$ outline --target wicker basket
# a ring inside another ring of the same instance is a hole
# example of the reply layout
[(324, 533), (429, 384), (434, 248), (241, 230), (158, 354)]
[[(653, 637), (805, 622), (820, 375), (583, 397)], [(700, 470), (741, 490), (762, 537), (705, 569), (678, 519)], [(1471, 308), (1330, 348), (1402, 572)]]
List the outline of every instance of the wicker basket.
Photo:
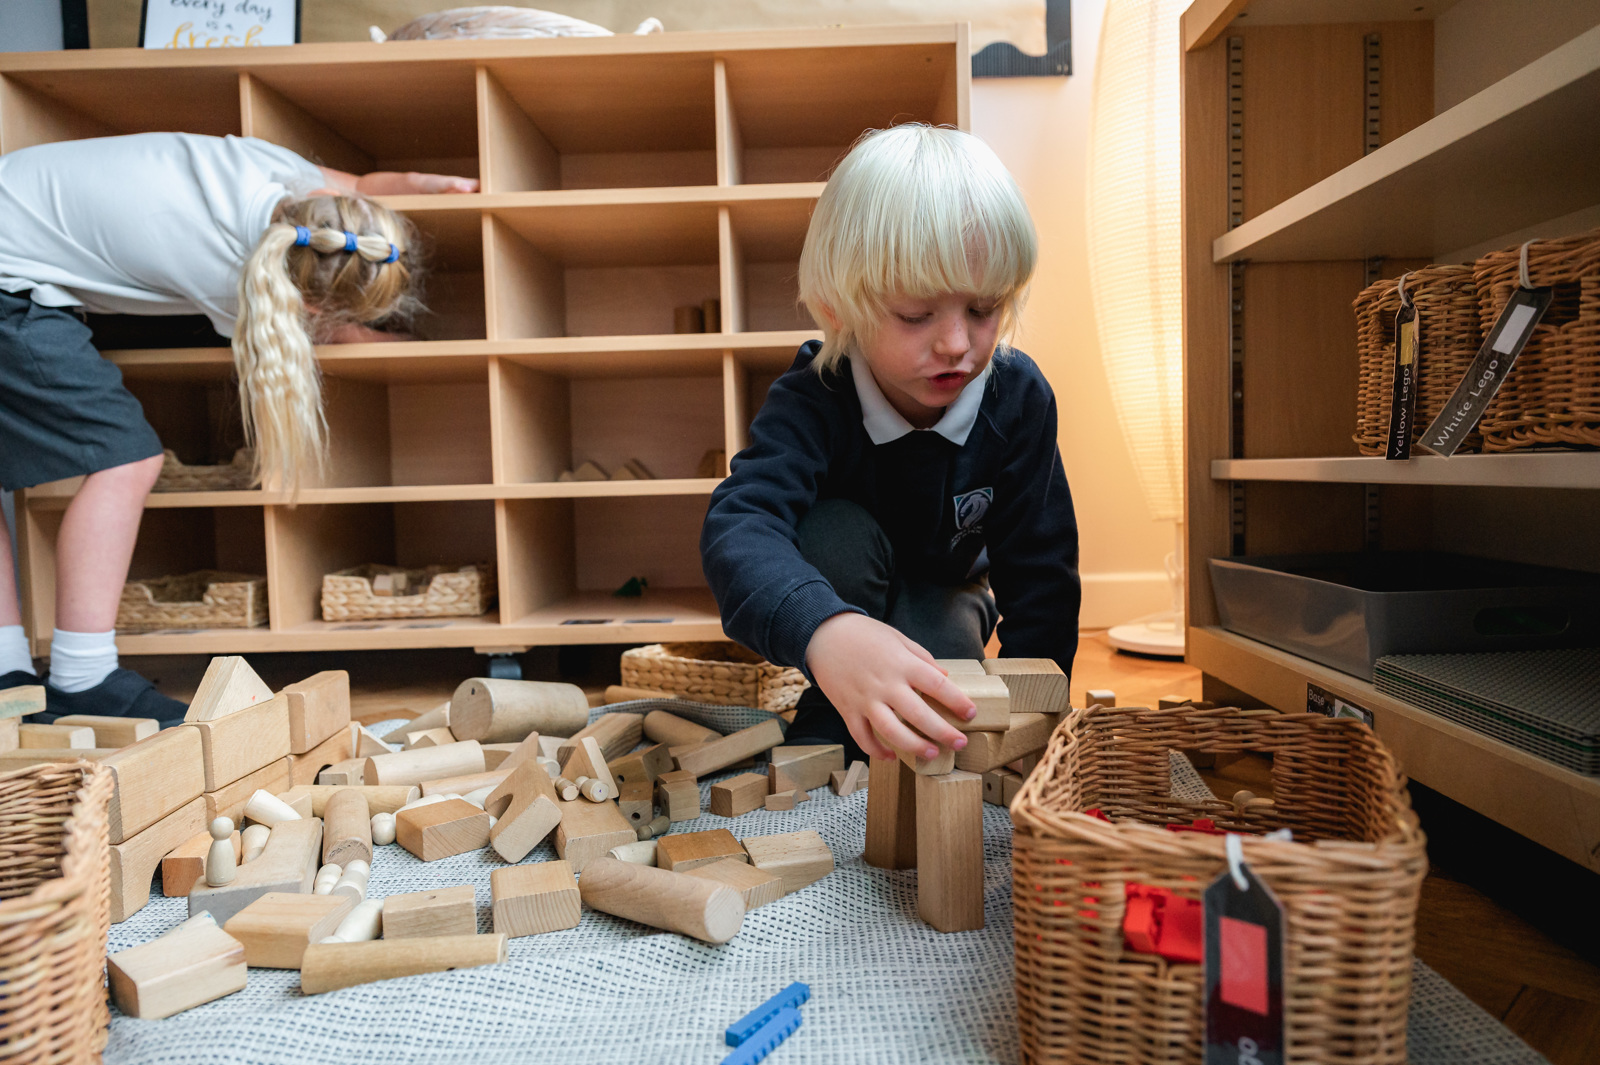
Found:
[[(456, 567), (440, 566), (413, 569), (380, 565), (365, 565), (324, 575), (321, 594), (322, 618), (327, 621), (437, 617), (478, 616), (487, 613), (495, 599), (495, 573), (492, 564), (479, 564)], [(425, 590), (418, 594), (398, 596), (378, 596), (373, 592), (372, 577), (386, 573), (405, 573), (408, 586), (422, 586)]]
[(253, 482), (253, 450), (240, 448), (235, 454), (231, 463), (226, 465), (188, 466), (181, 462), (172, 450), (163, 451), (163, 468), (152, 490), (153, 492), (214, 491), (250, 488)]
[(198, 571), (186, 575), (128, 581), (125, 585), (119, 603), (116, 627), (118, 632), (133, 633), (172, 629), (251, 628), (266, 625), (268, 618), (266, 577), (216, 571)]
[[(1417, 309), (1423, 353), (1418, 365), (1416, 417), (1412, 436), (1413, 443), (1445, 405), (1476, 354), (1482, 338), (1477, 294), (1471, 265), (1428, 267), (1406, 275), (1406, 293)], [(1391, 410), (1394, 369), (1395, 319), (1401, 305), (1397, 278), (1377, 282), (1361, 292), (1353, 303), (1358, 333), (1359, 374), (1355, 441), (1362, 455), (1381, 455), (1386, 452)], [(1475, 433), (1468, 437), (1460, 451), (1481, 451), (1482, 437)]]
[(793, 708), (800, 695), (809, 685), (800, 670), (773, 665), (735, 642), (711, 642), (660, 644), (631, 649), (621, 656), (621, 683), (626, 686), (672, 693), (700, 702), (754, 707), (778, 713)]
[(111, 770), (86, 762), (39, 765), (0, 775), (0, 975), (0, 1054), (7, 1063), (63, 1065), (98, 1062), (107, 1041), (109, 1017), (104, 986), (104, 968), (110, 912), (108, 804), (114, 787)]
[[(1202, 970), (1126, 948), (1122, 929), (1125, 883), (1150, 884), (1196, 900), (1226, 866), (1223, 837), (1161, 828), (1210, 817), (1219, 829), (1250, 834), (1290, 827), (1296, 841), (1244, 840), (1244, 858), (1285, 905), (1285, 1062), (1404, 1064), (1415, 911), (1426, 867), (1425, 843), (1394, 760), (1366, 726), (1350, 719), (1186, 707), (1160, 710), (1097, 708), (1072, 712), (1012, 805), (1017, 1000), (1023, 1061), (1187, 1065), (1202, 1061)], [(1216, 752), (1260, 751), (1272, 754), (1274, 803), (1186, 803), (1170, 798), (1170, 749)], [(1081, 813), (1097, 806), (1111, 822)]]
[[(1528, 247), (1528, 271), (1533, 285), (1554, 287), (1554, 300), (1521, 355), (1514, 369), (1479, 424), (1486, 451), (1503, 451), (1539, 447), (1600, 447), (1600, 229), (1578, 237), (1534, 242)], [(1474, 267), (1483, 330), (1489, 330), (1519, 282), (1521, 246), (1513, 246), (1479, 258)]]

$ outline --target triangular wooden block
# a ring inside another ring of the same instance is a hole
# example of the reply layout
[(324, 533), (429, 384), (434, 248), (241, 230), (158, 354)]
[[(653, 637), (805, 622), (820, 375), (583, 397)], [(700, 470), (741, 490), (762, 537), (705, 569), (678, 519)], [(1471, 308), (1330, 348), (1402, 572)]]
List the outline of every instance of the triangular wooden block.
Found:
[(630, 467), (624, 465), (617, 468), (611, 475), (611, 480), (615, 481), (634, 480), (640, 479)]
[(574, 472), (574, 479), (578, 481), (604, 481), (610, 479), (604, 470), (592, 461), (588, 461), (579, 466)]
[(613, 777), (597, 740), (592, 736), (583, 738), (561, 766), (562, 774), (568, 780), (576, 781), (580, 775), (597, 779), (606, 785), (608, 799), (620, 797), (620, 790)]
[(643, 480), (648, 480), (655, 479), (655, 475), (637, 459), (628, 459), (624, 466), (633, 474), (636, 479)]
[(186, 722), (209, 721), (273, 698), (273, 693), (241, 656), (220, 656), (212, 659), (185, 716)]

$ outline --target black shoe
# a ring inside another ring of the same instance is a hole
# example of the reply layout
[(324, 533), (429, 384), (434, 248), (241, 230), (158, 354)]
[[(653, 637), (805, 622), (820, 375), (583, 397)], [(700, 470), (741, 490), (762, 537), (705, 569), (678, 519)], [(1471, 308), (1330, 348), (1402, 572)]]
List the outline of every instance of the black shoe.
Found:
[(188, 709), (187, 704), (164, 695), (157, 691), (149, 680), (131, 670), (119, 668), (112, 671), (100, 684), (80, 692), (68, 693), (46, 685), (48, 711), (57, 715), (80, 714), (120, 717), (155, 718), (164, 728), (181, 723)]

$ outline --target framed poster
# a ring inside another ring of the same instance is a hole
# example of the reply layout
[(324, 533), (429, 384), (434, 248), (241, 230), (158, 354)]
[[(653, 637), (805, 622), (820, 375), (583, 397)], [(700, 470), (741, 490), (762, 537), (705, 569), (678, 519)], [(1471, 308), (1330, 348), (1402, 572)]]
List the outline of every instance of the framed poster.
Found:
[(142, 0), (140, 32), (141, 46), (147, 49), (241, 47), (295, 44), (300, 39), (300, 0)]

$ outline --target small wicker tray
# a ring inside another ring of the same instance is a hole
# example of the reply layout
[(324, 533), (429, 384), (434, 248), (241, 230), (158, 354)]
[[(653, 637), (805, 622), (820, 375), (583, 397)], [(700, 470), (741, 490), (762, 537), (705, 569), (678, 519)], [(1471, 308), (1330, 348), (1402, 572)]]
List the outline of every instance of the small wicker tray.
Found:
[(235, 454), (231, 463), (224, 465), (188, 466), (181, 462), (172, 450), (164, 450), (162, 471), (151, 491), (158, 492), (215, 491), (251, 488), (253, 478), (253, 450), (240, 448)]
[(183, 575), (130, 581), (125, 584), (119, 604), (116, 627), (119, 632), (132, 633), (172, 629), (248, 628), (266, 625), (268, 618), (266, 577), (216, 571), (198, 571)]
[(801, 692), (810, 686), (798, 669), (773, 665), (745, 648), (729, 641), (649, 645), (624, 652), (621, 658), (621, 682), (625, 686), (672, 693), (705, 703), (746, 706), (777, 712), (793, 708)]
[[(488, 612), (495, 599), (495, 574), (493, 565), (435, 566), (414, 569), (368, 564), (324, 575), (321, 596), (322, 617), (326, 621), (428, 617), (478, 616)], [(398, 596), (379, 596), (374, 592), (372, 579), (379, 574), (405, 573), (408, 586), (425, 588), (421, 593)]]

